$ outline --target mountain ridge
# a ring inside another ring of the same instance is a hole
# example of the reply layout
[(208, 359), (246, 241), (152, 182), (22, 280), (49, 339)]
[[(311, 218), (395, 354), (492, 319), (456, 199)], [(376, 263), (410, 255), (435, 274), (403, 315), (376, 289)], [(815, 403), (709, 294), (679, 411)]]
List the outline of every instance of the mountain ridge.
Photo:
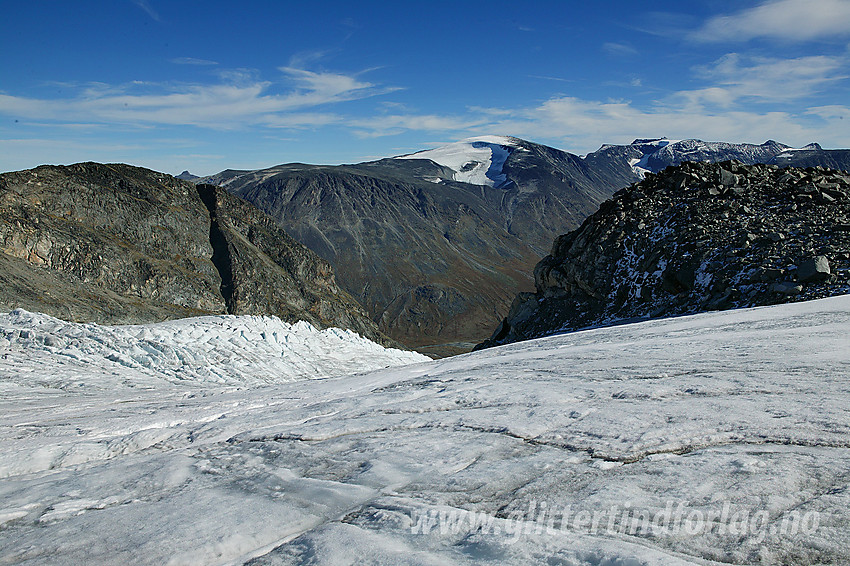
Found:
[[(617, 171), (595, 171), (575, 155), (515, 138), (490, 138), (458, 141), (459, 157), (441, 149), (442, 164), (426, 158), (433, 150), (358, 164), (334, 166), (287, 164), (245, 173), (223, 172), (216, 178), (227, 189), (271, 215), (296, 238), (333, 265), (341, 285), (361, 302), (383, 331), (398, 340), (416, 347), (463, 343), (467, 346), (439, 346), (441, 353), (458, 353), (467, 349), (499, 319), (497, 312), (507, 307), (513, 294), (532, 285), (527, 271), (547, 249), (552, 238), (566, 227), (576, 226), (632, 175), (626, 166)], [(460, 181), (457, 177), (481, 179), (481, 185)]]
[[(472, 343), (482, 339), (508, 309), (512, 295), (530, 289), (530, 278), (522, 274), (548, 253), (553, 238), (576, 227), (616, 191), (640, 179), (646, 174), (692, 157), (713, 162), (735, 158), (750, 163), (770, 161), (784, 154), (794, 163), (804, 155), (815, 161), (830, 155), (816, 145), (798, 150), (771, 140), (760, 145), (657, 138), (638, 139), (627, 145), (606, 145), (582, 157), (515, 137), (489, 135), (475, 137), (408, 154), (356, 164), (338, 165), (285, 164), (253, 171), (227, 170), (202, 180), (217, 183), (269, 213), (285, 229), (334, 266), (342, 286), (362, 303), (374, 321), (397, 339), (420, 347), (442, 343)], [(459, 353), (463, 348), (449, 348), (441, 353)]]
[(270, 314), (290, 322), (306, 320), (319, 327), (336, 326), (350, 328), (374, 340), (389, 342), (350, 296), (338, 289), (330, 266), (292, 238), (266, 216), (246, 202), (213, 185), (195, 184), (142, 168), (119, 164), (82, 163), (70, 166), (48, 166), (0, 175), (0, 263), (4, 268), (1, 275), (0, 304), (9, 309), (20, 307), (76, 321), (118, 323), (150, 322), (206, 314)]

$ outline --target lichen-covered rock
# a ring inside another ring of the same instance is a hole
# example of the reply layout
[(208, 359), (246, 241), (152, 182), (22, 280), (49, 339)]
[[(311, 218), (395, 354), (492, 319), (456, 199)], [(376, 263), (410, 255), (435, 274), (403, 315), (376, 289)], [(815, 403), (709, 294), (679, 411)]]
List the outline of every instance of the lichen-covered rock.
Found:
[(850, 214), (850, 174), (818, 167), (803, 169), (782, 169), (775, 165), (742, 165), (734, 161), (716, 164), (688, 163), (667, 169), (617, 193), (578, 229), (555, 239), (551, 254), (538, 263), (534, 271), (536, 288), (531, 309), (529, 296), (518, 296), (509, 315), (483, 347), (620, 321), (811, 299), (850, 292), (850, 233), (846, 228)]
[(9, 309), (20, 307), (74, 321), (109, 323), (138, 323), (205, 314), (274, 314), (287, 321), (307, 320), (320, 327), (333, 326), (352, 329), (369, 338), (389, 343), (355, 301), (337, 287), (330, 265), (287, 235), (274, 221), (249, 204), (217, 187), (198, 185), (146, 169), (118, 164), (83, 163), (70, 166), (48, 166), (0, 175), (0, 308)]

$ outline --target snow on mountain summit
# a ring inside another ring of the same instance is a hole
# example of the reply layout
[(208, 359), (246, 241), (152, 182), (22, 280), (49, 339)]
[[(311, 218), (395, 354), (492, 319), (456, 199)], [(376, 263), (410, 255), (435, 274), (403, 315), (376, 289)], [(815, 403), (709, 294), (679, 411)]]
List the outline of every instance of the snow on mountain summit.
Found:
[(397, 159), (428, 159), (438, 164), (449, 168), (455, 171), (454, 180), (467, 183), (497, 187), (506, 182), (506, 177), (502, 171), (503, 166), (510, 153), (520, 147), (517, 139), (512, 137), (487, 135), (469, 138), (433, 149), (397, 157)]
[[(709, 142), (696, 139), (672, 140), (665, 138), (645, 138), (635, 140), (626, 146), (619, 147), (628, 148), (634, 152), (628, 160), (629, 165), (634, 173), (642, 180), (647, 173), (656, 173), (671, 165), (676, 165), (688, 161), (696, 161), (717, 162), (729, 160), (735, 160), (744, 164), (769, 163), (774, 157), (790, 148), (786, 145), (770, 140), (759, 145), (747, 143)], [(618, 146), (603, 145), (601, 150), (610, 149)]]

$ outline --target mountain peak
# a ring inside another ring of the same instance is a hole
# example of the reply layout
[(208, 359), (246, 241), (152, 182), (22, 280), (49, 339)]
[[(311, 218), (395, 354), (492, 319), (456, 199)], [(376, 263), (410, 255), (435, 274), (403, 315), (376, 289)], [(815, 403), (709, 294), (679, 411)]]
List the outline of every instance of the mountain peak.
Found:
[(658, 138), (639, 138), (632, 141), (630, 145), (646, 145), (664, 141), (669, 143), (668, 138), (664, 137)]
[(183, 180), (192, 181), (196, 179), (199, 179), (201, 177), (191, 174), (188, 170), (184, 170), (183, 172), (176, 176), (176, 178)]

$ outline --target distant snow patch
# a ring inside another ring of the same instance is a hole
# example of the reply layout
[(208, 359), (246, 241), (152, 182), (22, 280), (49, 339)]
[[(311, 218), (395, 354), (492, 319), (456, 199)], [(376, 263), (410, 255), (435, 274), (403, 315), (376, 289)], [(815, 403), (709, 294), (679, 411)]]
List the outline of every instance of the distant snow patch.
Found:
[(501, 136), (481, 136), (470, 138), (433, 149), (397, 157), (397, 159), (428, 159), (438, 164), (454, 170), (454, 180), (472, 184), (497, 187), (506, 182), (506, 177), (502, 170), (505, 162), (512, 151), (518, 147), (517, 141), (513, 138)]

